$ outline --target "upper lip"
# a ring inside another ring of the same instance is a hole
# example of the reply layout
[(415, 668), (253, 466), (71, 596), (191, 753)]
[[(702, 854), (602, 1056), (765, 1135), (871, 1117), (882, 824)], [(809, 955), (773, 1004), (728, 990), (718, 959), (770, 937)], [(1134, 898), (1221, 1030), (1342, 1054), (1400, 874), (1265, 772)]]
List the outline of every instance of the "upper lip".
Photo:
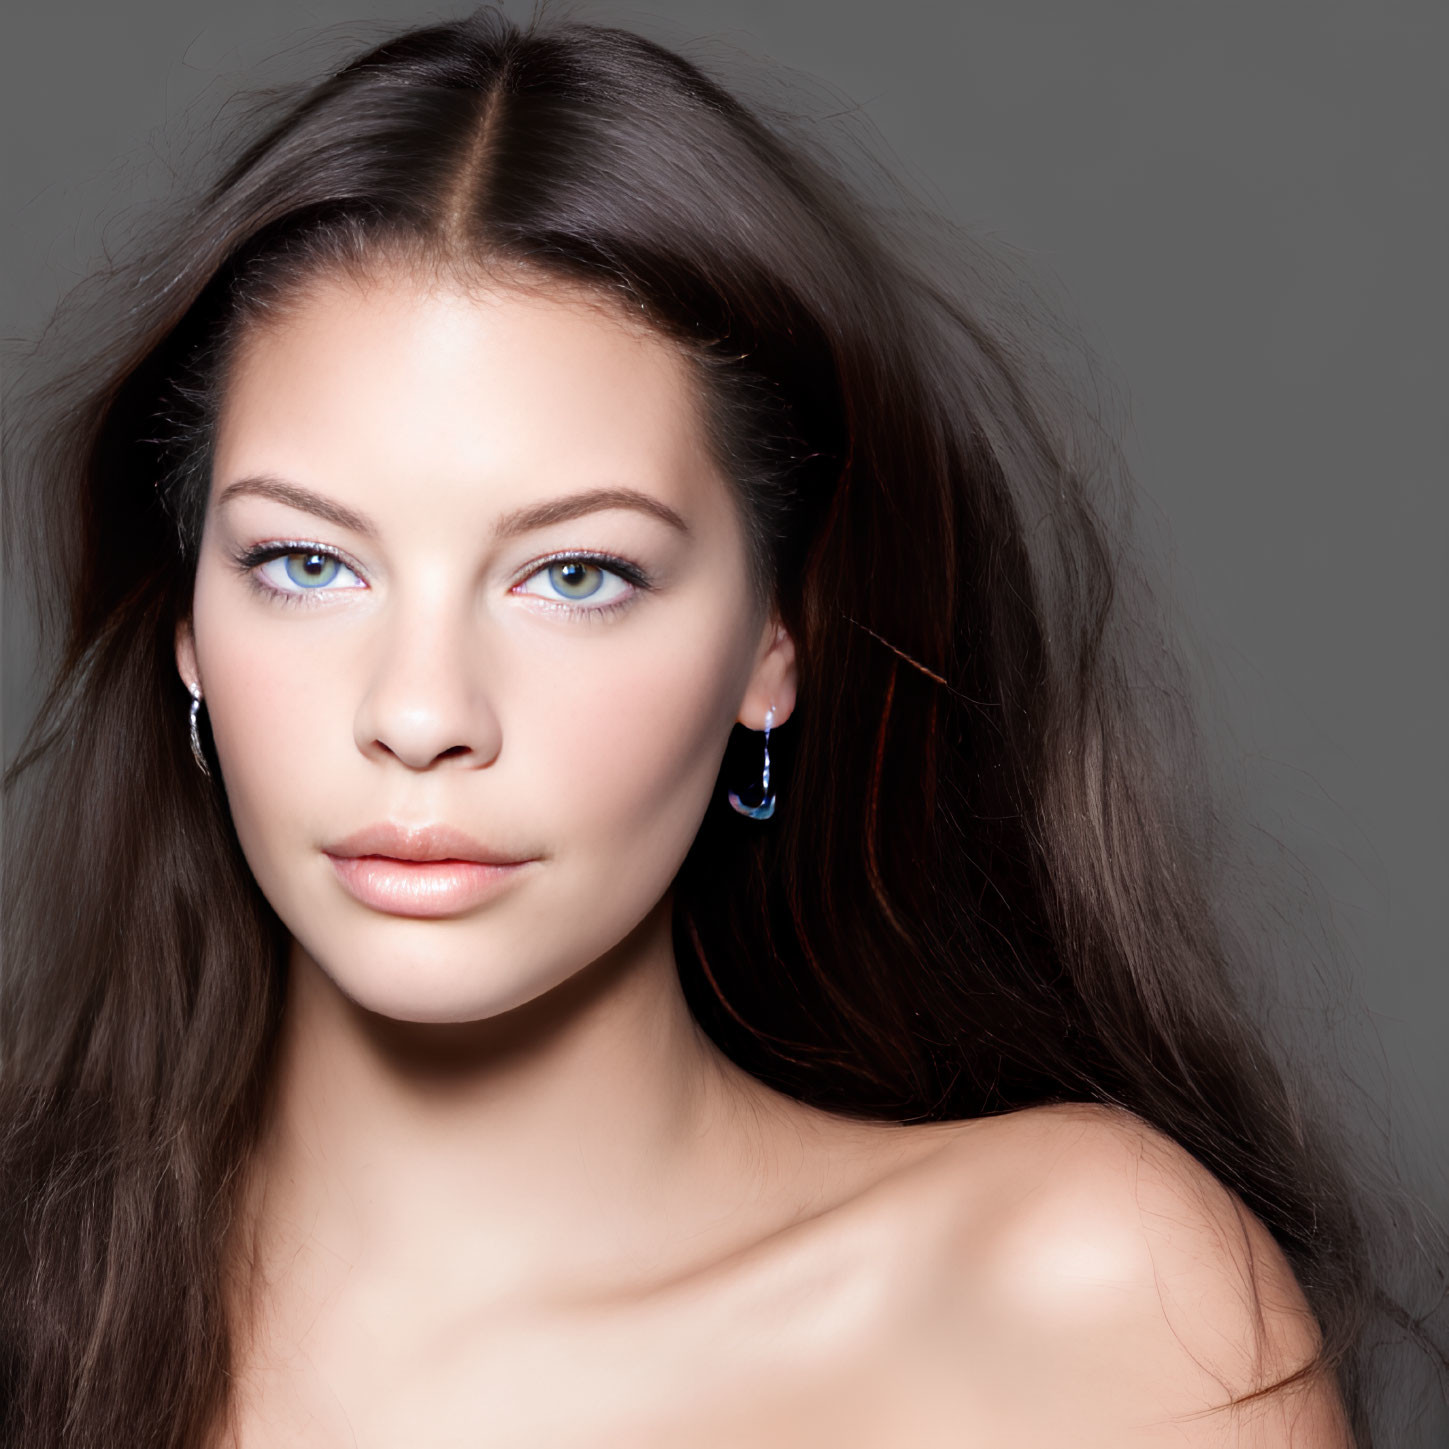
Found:
[(325, 849), (329, 855), (342, 857), (379, 856), (408, 861), (430, 861), (459, 860), (490, 864), (516, 864), (535, 858), (487, 847), (466, 833), (446, 824), (431, 824), (415, 827), (385, 822), (366, 826)]

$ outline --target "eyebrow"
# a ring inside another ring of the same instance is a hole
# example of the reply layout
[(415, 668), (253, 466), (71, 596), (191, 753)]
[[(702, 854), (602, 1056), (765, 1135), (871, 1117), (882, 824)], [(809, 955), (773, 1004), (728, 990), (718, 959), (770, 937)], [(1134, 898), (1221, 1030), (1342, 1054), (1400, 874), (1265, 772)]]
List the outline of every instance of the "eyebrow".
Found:
[[(619, 487), (601, 487), (528, 505), (505, 514), (496, 522), (493, 533), (495, 540), (506, 539), (551, 524), (567, 521), (596, 511), (621, 508), (642, 512), (657, 518), (685, 535), (691, 532), (686, 522), (674, 509), (650, 495), (634, 489)], [(264, 497), (321, 518), (365, 537), (376, 538), (378, 530), (369, 517), (312, 491), (271, 475), (254, 475), (229, 483), (218, 496), (217, 508), (240, 496)]]

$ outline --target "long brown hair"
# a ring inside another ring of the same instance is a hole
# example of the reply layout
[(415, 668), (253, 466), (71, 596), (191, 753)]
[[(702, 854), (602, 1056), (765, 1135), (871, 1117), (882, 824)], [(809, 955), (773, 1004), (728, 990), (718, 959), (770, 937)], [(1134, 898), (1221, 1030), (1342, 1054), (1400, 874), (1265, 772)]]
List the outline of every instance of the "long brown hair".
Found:
[(54, 661), (34, 727), (10, 772), (0, 1084), (0, 1388), (6, 1445), (198, 1445), (225, 1407), (229, 1356), (222, 1265), (243, 1166), (255, 1137), (282, 1000), (285, 934), (248, 872), (221, 793), (192, 764), (171, 640), (189, 605), (219, 395), (236, 338), (320, 272), (388, 259), (467, 272), (498, 263), (598, 289), (678, 341), (697, 368), (715, 447), (744, 504), (755, 576), (800, 646), (800, 708), (775, 737), (781, 808), (765, 828), (712, 805), (676, 882), (676, 954), (691, 1009), (726, 1053), (780, 1091), (845, 1114), (903, 1121), (965, 1118), (1063, 1100), (1117, 1104), (1171, 1135), (1237, 1193), (1280, 1242), (1324, 1330), (1319, 1366), (1337, 1368), (1362, 1446), (1374, 1441), (1363, 1369), (1368, 1324), (1397, 1315), (1443, 1365), (1443, 1347), (1386, 1294), (1375, 1274), (1370, 1212), (1315, 1104), (1277, 1065), (1234, 986), (1244, 962), (1215, 911), (1215, 817), (1184, 695), (1105, 510), (1112, 453), (1015, 331), (983, 305), (984, 270), (946, 266), (899, 221), (866, 204), (812, 148), (674, 53), (627, 31), (570, 23), (517, 27), (490, 11), (397, 35), (286, 102), (105, 286), (119, 322), (19, 408), (6, 436), (6, 540), (22, 541)]

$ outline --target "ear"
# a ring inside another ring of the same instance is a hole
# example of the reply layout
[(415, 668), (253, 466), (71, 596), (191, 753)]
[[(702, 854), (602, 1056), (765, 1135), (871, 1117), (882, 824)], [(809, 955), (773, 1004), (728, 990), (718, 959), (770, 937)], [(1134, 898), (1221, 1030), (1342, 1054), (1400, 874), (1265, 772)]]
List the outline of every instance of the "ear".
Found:
[(755, 663), (737, 719), (748, 728), (759, 731), (764, 729), (766, 712), (773, 707), (772, 728), (777, 727), (790, 717), (796, 704), (798, 675), (795, 645), (792, 636), (773, 613), (763, 628)]
[(177, 624), (175, 636), (175, 655), (178, 671), (183, 682), (189, 689), (200, 682), (196, 659), (194, 637), (190, 620), (186, 619)]

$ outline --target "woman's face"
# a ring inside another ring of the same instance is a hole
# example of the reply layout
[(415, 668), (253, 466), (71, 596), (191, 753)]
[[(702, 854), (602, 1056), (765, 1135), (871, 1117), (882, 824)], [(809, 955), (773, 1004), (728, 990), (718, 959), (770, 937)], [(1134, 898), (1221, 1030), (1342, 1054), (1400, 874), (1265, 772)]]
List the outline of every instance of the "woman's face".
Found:
[[(732, 723), (761, 729), (768, 706), (779, 724), (795, 703), (792, 642), (753, 602), (735, 497), (709, 457), (687, 362), (659, 336), (580, 295), (496, 288), (465, 293), (385, 270), (367, 284), (328, 279), (243, 342), (224, 397), (190, 627), (178, 633), (178, 668), (202, 687), (233, 820), (257, 883), (299, 944), (348, 997), (398, 1020), (458, 1021), (484, 1018), (534, 998), (615, 946), (661, 901), (708, 805)], [(489, 868), (470, 854), (523, 863)]]

